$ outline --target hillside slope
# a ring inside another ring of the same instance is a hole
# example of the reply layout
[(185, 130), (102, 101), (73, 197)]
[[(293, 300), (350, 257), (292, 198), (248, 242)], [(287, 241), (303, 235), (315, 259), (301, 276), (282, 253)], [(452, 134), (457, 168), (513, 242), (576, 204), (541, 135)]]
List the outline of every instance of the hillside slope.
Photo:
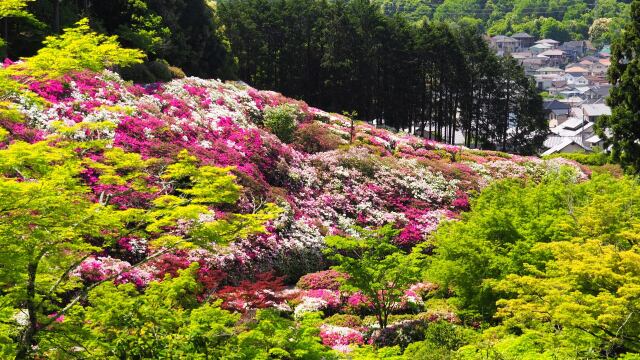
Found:
[[(31, 142), (44, 139), (55, 133), (74, 140), (109, 140), (115, 148), (172, 163), (184, 149), (202, 165), (230, 166), (243, 190), (237, 205), (220, 207), (219, 212), (253, 213), (269, 203), (276, 203), (283, 211), (277, 220), (271, 223), (266, 234), (239, 240), (216, 253), (193, 250), (181, 253), (181, 268), (193, 261), (204, 261), (233, 275), (236, 280), (257, 272), (275, 271), (293, 280), (306, 273), (321, 270), (326, 266), (322, 254), (324, 235), (349, 233), (353, 226), (378, 226), (393, 222), (401, 231), (396, 243), (409, 247), (423, 240), (442, 220), (454, 218), (469, 207), (468, 197), (496, 179), (511, 177), (528, 177), (536, 179), (549, 172), (557, 171), (562, 164), (578, 166), (562, 159), (545, 161), (537, 158), (474, 150), (437, 143), (405, 134), (379, 129), (365, 123), (355, 122), (352, 131), (350, 119), (340, 115), (331, 114), (269, 91), (260, 91), (243, 85), (191, 78), (144, 86), (125, 83), (116, 74), (109, 72), (98, 74), (88, 72), (44, 82), (29, 81), (29, 88), (50, 102), (43, 109), (26, 99), (14, 99), (14, 103), (27, 119), (23, 124), (5, 120), (1, 123), (10, 133), (2, 144), (23, 140)], [(96, 199), (108, 197), (110, 204), (122, 209), (148, 207), (155, 198), (170, 190), (158, 187), (141, 189), (133, 183), (107, 184), (97, 171), (85, 175)], [(284, 143), (262, 126), (265, 111), (288, 103), (297, 109), (299, 123), (291, 144)], [(144, 239), (122, 241), (111, 251), (96, 256), (89, 260), (104, 273), (132, 259), (128, 251), (135, 251), (137, 259), (150, 251)], [(158, 271), (151, 261), (137, 270), (136, 281), (143, 283), (152, 279)], [(106, 161), (100, 153), (87, 155), (99, 163)]]

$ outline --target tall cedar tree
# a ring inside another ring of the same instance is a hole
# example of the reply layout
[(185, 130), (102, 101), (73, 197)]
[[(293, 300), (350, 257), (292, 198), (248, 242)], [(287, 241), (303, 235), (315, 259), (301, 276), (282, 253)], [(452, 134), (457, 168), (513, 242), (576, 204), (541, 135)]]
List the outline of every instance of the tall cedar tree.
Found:
[(612, 116), (601, 117), (598, 123), (598, 131), (600, 136), (606, 139), (607, 145), (611, 145), (612, 158), (633, 173), (640, 173), (640, 100), (640, 52), (640, 1), (635, 0), (631, 5), (631, 14), (632, 20), (626, 27), (621, 37), (614, 41), (612, 48), (611, 65), (609, 69), (609, 79), (613, 85), (606, 103), (612, 108)]
[[(338, 1), (310, 0), (298, 1), (239, 0), (220, 2), (219, 14), (231, 43), (232, 51), (238, 62), (238, 77), (256, 87), (277, 90), (288, 96), (301, 98), (316, 106), (338, 112), (355, 112), (359, 118), (392, 128), (413, 132), (428, 138), (450, 143), (463, 142), (466, 146), (510, 151), (531, 154), (539, 149), (546, 135), (547, 126), (542, 112), (541, 99), (520, 68), (513, 60), (496, 58), (479, 34), (477, 24), (468, 21), (456, 25), (434, 22), (415, 25), (399, 17), (384, 17), (376, 3), (366, 0)], [(460, 132), (464, 138), (455, 138)]]

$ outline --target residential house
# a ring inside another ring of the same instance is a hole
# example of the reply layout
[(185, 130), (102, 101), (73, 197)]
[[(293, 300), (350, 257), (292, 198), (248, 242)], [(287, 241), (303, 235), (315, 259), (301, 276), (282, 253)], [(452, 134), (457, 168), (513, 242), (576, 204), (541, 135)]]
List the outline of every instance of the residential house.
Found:
[(554, 83), (557, 84), (561, 81), (565, 81), (564, 77), (560, 75), (550, 74), (535, 74), (533, 77), (537, 88), (542, 91), (546, 91), (549, 89), (554, 87)]
[(607, 78), (606, 75), (592, 76), (594, 75), (587, 75), (589, 76), (585, 76), (585, 77), (589, 82), (592, 85), (608, 85), (609, 83)]
[(565, 52), (568, 58), (574, 60), (582, 57), (589, 54), (593, 54), (595, 52), (595, 48), (593, 46), (590, 41), (581, 40), (577, 41), (569, 41), (562, 44), (559, 48)]
[(597, 84), (599, 85), (594, 85), (590, 87), (589, 91), (587, 91), (584, 95), (585, 100), (598, 100), (602, 102), (603, 102), (605, 97), (606, 98), (609, 94), (609, 93), (611, 86), (610, 84)]
[(545, 142), (544, 146), (549, 147), (546, 151), (542, 153), (543, 156), (558, 153), (564, 153), (587, 152), (591, 150), (591, 149), (583, 144), (581, 137), (573, 138), (557, 136), (550, 136)]
[(577, 66), (573, 66), (565, 68), (565, 73), (566, 73), (574, 77), (577, 77), (589, 75), (589, 70), (584, 68), (585, 67)]
[(497, 35), (491, 38), (491, 45), (496, 51), (500, 55), (507, 55), (517, 51), (519, 42), (517, 40), (507, 36), (501, 35)]
[(517, 52), (511, 53), (511, 57), (512, 57), (517, 60), (522, 60), (533, 57), (533, 55), (531, 52), (527, 51), (520, 51), (522, 52)]
[(552, 39), (542, 39), (537, 41), (536, 40), (535, 44), (545, 44), (550, 45), (553, 49), (557, 48), (560, 44), (561, 43), (557, 41)]
[(567, 62), (566, 61), (566, 60), (564, 51), (557, 49), (551, 49), (543, 52), (538, 55), (539, 56), (544, 56), (548, 58), (549, 58), (549, 65), (552, 66), (559, 66)]
[(552, 100), (546, 101), (543, 104), (544, 109), (548, 118), (550, 127), (555, 127), (563, 123), (569, 118), (571, 106), (569, 104), (556, 100)]
[(590, 68), (590, 75), (595, 76), (606, 76), (609, 66), (606, 62), (602, 63), (599, 61), (594, 63), (593, 63)]
[(535, 57), (528, 57), (530, 58), (520, 59), (519, 61), (523, 68), (526, 76), (532, 76), (536, 74), (539, 69), (546, 66), (548, 59), (539, 58)]
[(553, 49), (553, 46), (548, 44), (537, 44), (528, 48), (529, 51), (536, 55), (548, 50)]
[(586, 145), (587, 145), (592, 148), (596, 147), (600, 147), (600, 148), (604, 147), (604, 140), (599, 136), (596, 134), (593, 135), (585, 140)]
[(539, 69), (538, 69), (537, 73), (541, 75), (563, 75), (565, 71), (557, 67), (544, 67)]
[(583, 99), (579, 98), (581, 97), (574, 96), (572, 97), (567, 97), (564, 99), (560, 99), (559, 101), (567, 104), (571, 107), (579, 106), (579, 105), (583, 103)]
[(510, 37), (518, 41), (518, 45), (520, 49), (525, 49), (529, 48), (535, 44), (535, 37), (524, 32), (521, 32), (514, 34)]
[(575, 76), (570, 74), (566, 74), (567, 85), (571, 87), (575, 87), (588, 86), (589, 84), (589, 80), (584, 76)]
[(574, 117), (570, 117), (564, 122), (555, 127), (550, 128), (551, 133), (559, 136), (568, 137), (575, 137), (580, 136), (581, 139), (586, 139), (590, 137), (594, 134), (594, 122), (586, 121), (578, 117)]
[(611, 108), (605, 104), (599, 103), (595, 104), (583, 104), (581, 107), (583, 115), (583, 121), (596, 122), (598, 118), (604, 115), (611, 115)]

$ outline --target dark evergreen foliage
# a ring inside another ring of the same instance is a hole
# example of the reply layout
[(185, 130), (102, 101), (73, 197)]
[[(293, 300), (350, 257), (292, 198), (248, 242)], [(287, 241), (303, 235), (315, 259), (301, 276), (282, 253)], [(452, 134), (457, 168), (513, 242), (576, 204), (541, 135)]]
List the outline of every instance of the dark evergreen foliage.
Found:
[(301, 98), (315, 106), (338, 112), (355, 112), (361, 119), (397, 129), (412, 131), (427, 138), (450, 143), (462, 142), (454, 136), (462, 131), (465, 145), (482, 148), (497, 149), (529, 154), (535, 153), (544, 140), (548, 126), (542, 113), (541, 100), (534, 86), (513, 59), (496, 57), (473, 24), (462, 23), (458, 25), (435, 22), (416, 25), (399, 16), (389, 17), (382, 13), (378, 5), (368, 0), (342, 0), (331, 2), (320, 0), (231, 0), (220, 3), (219, 11), (238, 63), (238, 77), (257, 87), (277, 90), (289, 96)]

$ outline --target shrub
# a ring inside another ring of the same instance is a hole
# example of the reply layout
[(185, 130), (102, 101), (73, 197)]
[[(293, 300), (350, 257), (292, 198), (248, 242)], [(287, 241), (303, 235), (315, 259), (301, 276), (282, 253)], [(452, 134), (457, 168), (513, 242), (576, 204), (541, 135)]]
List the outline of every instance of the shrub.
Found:
[(575, 161), (583, 165), (594, 166), (602, 166), (610, 163), (610, 156), (603, 152), (595, 152), (591, 153), (570, 153), (554, 154), (544, 158), (548, 159), (559, 158), (559, 157)]
[(358, 316), (346, 314), (335, 314), (325, 319), (324, 323), (336, 326), (345, 327), (355, 328), (362, 327), (362, 320)]
[(224, 287), (217, 292), (217, 297), (223, 300), (222, 307), (229, 310), (244, 311), (254, 309), (262, 309), (272, 307), (277, 307), (285, 302), (285, 298), (279, 293), (284, 289), (283, 278), (277, 277), (270, 273), (256, 274), (255, 280), (244, 280), (237, 286), (228, 286)]
[(470, 335), (469, 329), (465, 329), (458, 325), (452, 324), (446, 321), (439, 321), (434, 323), (429, 324), (425, 332), (425, 341), (435, 345), (438, 348), (443, 348), (449, 350), (456, 350), (460, 347), (469, 343)]
[(307, 290), (318, 289), (323, 289), (338, 290), (341, 284), (341, 281), (347, 278), (346, 274), (339, 272), (335, 270), (325, 270), (327, 271), (322, 271), (305, 275), (300, 278), (297, 284), (297, 287)]
[(170, 69), (169, 65), (166, 61), (162, 60), (153, 60), (148, 65), (149, 71), (153, 74), (158, 81), (167, 82), (172, 79), (172, 73)]
[(418, 319), (408, 319), (392, 324), (385, 328), (380, 330), (376, 330), (371, 336), (370, 343), (374, 344), (378, 347), (396, 346), (397, 345), (404, 349), (411, 343), (423, 340), (427, 324), (424, 320)]
[(302, 113), (295, 106), (288, 104), (285, 104), (274, 107), (269, 107), (264, 110), (264, 126), (281, 140), (286, 143), (290, 143), (292, 141), (294, 132), (298, 123), (302, 118)]
[(135, 83), (143, 84), (147, 84), (157, 82), (155, 75), (151, 72), (146, 64), (135, 64), (119, 69), (118, 72), (124, 80), (131, 81)]
[(171, 73), (173, 79), (181, 79), (186, 77), (186, 75), (184, 71), (179, 67), (175, 66), (169, 66), (169, 69)]
[(337, 135), (333, 133), (323, 125), (317, 122), (310, 123), (301, 125), (294, 133), (293, 142), (294, 146), (299, 150), (309, 153), (315, 153), (329, 151), (337, 149), (341, 142), (341, 138)]

